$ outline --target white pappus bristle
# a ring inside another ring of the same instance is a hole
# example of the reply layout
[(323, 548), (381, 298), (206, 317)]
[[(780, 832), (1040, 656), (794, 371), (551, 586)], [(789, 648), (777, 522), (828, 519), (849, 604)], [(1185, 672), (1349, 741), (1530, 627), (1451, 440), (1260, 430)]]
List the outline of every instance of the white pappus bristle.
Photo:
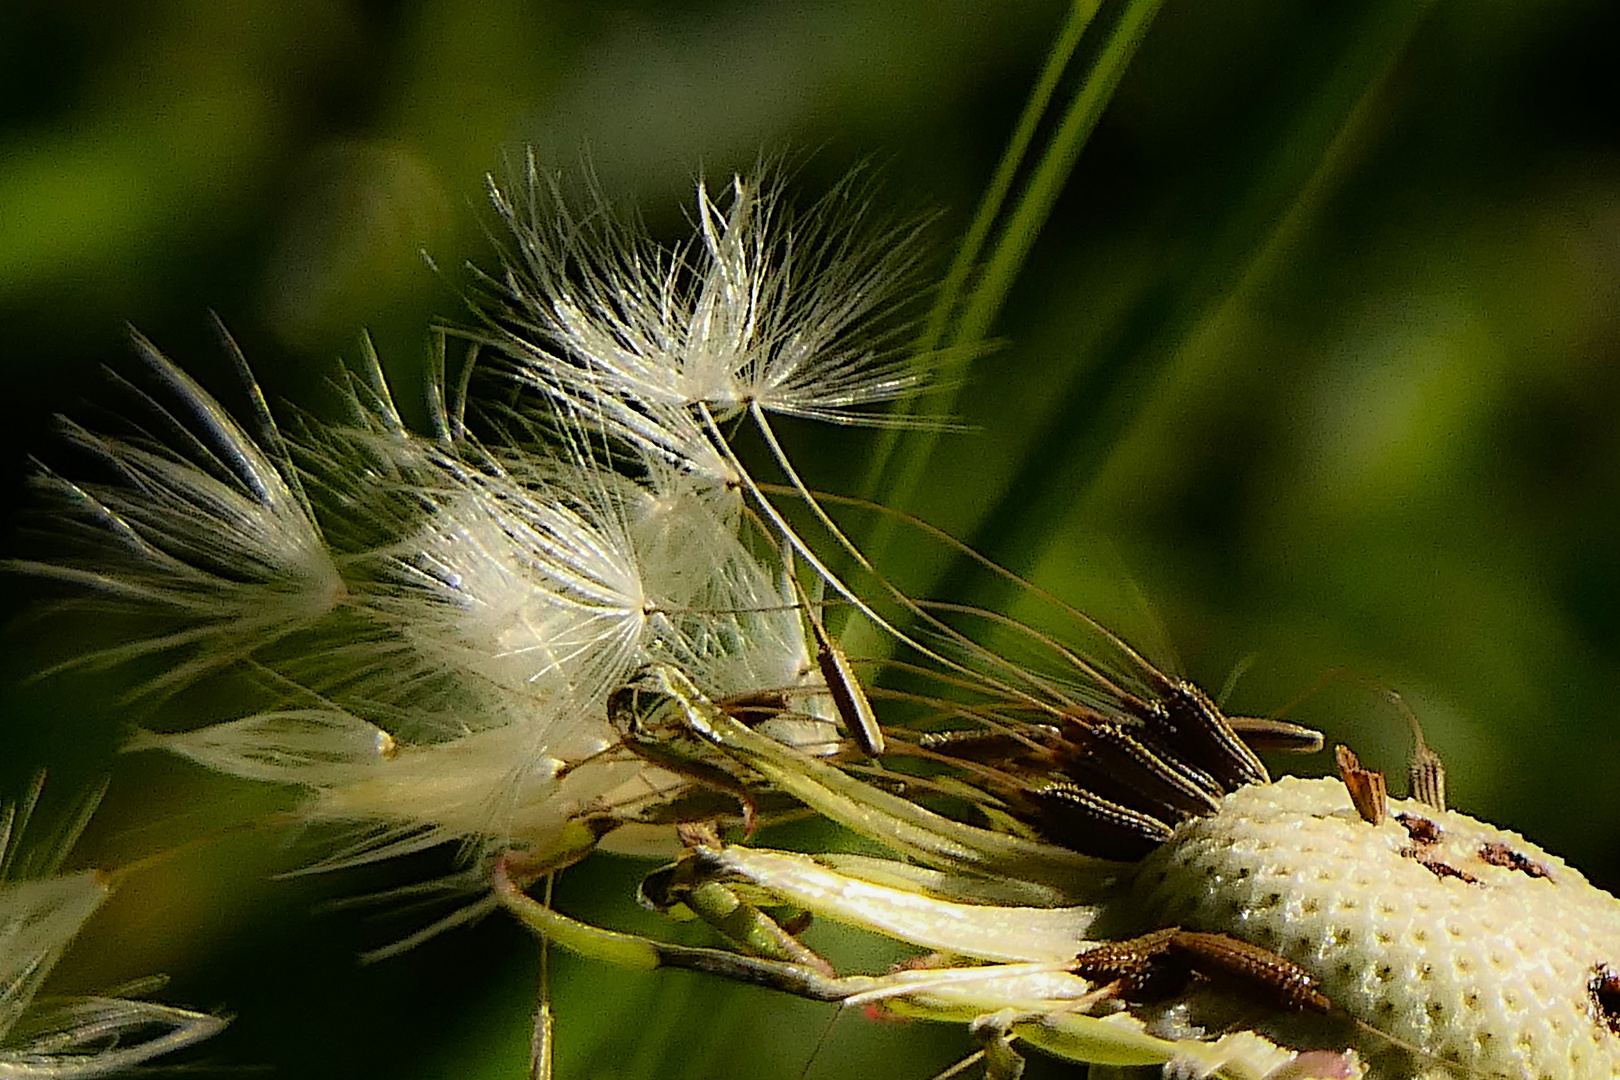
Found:
[(73, 819), (54, 835), (24, 852), (22, 836), (41, 789), (40, 777), (21, 803), (0, 803), (0, 1075), (25, 1080), (66, 1080), (109, 1075), (202, 1040), (220, 1031), (227, 1021), (211, 1015), (145, 1001), (111, 997), (41, 998), (38, 992), (72, 940), (111, 893), (111, 878), (95, 870), (62, 873), (59, 868), (98, 799), (88, 798)]
[(492, 184), (491, 199), (517, 243), (502, 276), (486, 278), (485, 329), (469, 335), (502, 353), (506, 372), (572, 414), (598, 417), (606, 432), (696, 471), (726, 477), (725, 455), (692, 416), (697, 406), (721, 420), (754, 405), (768, 412), (842, 424), (884, 425), (904, 422), (872, 407), (911, 395), (926, 382), (926, 372), (908, 352), (911, 326), (895, 316), (920, 295), (917, 280), (923, 254), (918, 225), (876, 222), (856, 173), (803, 214), (793, 212), (771, 176), (732, 179), (724, 206), (701, 181), (697, 187), (695, 236), (683, 246), (658, 246), (593, 188), (578, 201), (530, 161), (513, 194)]

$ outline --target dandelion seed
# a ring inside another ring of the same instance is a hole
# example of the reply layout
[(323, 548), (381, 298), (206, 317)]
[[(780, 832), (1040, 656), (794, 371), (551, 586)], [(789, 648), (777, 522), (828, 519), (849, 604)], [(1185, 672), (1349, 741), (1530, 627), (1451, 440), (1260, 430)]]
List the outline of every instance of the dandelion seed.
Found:
[(637, 479), (614, 471), (589, 448), (592, 431), (577, 431), (569, 445), (525, 449), (417, 438), (397, 427), (377, 402), (354, 403), (372, 419), (352, 428), (324, 428), (294, 451), (311, 463), (312, 490), (343, 495), (342, 462), (356, 459), (374, 463), (363, 475), (376, 491), (351, 490), (338, 505), (370, 516), (345, 532), (371, 539), (392, 530), (392, 539), (332, 556), (344, 580), (340, 625), (358, 628), (347, 641), (330, 642), (329, 631), (263, 660), (320, 707), (262, 713), (191, 732), (141, 735), (131, 749), (160, 747), (245, 778), (297, 784), (316, 794), (305, 813), (314, 820), (350, 822), (363, 836), (323, 866), (382, 857), (474, 837), (493, 847), (547, 845), (577, 815), (634, 798), (647, 800), (681, 785), (631, 756), (606, 754), (617, 742), (603, 703), (650, 656), (682, 662), (719, 695), (795, 686), (813, 666), (800, 617), (774, 569), (744, 543), (734, 499), (650, 461)]
[(127, 383), (138, 412), (130, 438), (103, 437), (64, 421), (66, 448), (88, 457), (106, 480), (80, 483), (48, 470), (37, 475), (51, 558), (10, 563), (12, 569), (65, 583), (92, 595), (80, 607), (116, 608), (169, 620), (174, 629), (84, 659), (107, 663), (150, 652), (183, 650), (189, 655), (157, 680), (157, 688), (180, 686), (312, 624), (332, 610), (344, 591), (341, 579), (282, 445), (256, 442), (211, 397), (137, 334), (134, 347), (156, 389), (149, 393)]
[(775, 179), (734, 177), (725, 207), (698, 184), (695, 238), (681, 247), (659, 247), (592, 188), (580, 208), (553, 177), (545, 177), (530, 157), (516, 198), (491, 183), (491, 198), (515, 241), (516, 255), (499, 278), (486, 278), (489, 296), (477, 307), (489, 329), (471, 335), (503, 356), (509, 376), (551, 398), (560, 412), (590, 417), (613, 435), (723, 481), (731, 473), (707, 431), (692, 418), (698, 406), (722, 421), (753, 405), (772, 413), (841, 424), (885, 425), (902, 422), (871, 407), (914, 394), (926, 378), (909, 346), (909, 323), (893, 314), (914, 299), (924, 250), (917, 225), (878, 225), (855, 176), (850, 178), (802, 215), (791, 212)]
[(59, 868), (97, 800), (88, 798), (77, 816), (50, 839), (25, 852), (23, 837), (43, 783), (39, 779), (22, 803), (0, 803), (0, 1076), (63, 1080), (110, 1075), (206, 1039), (226, 1026), (219, 1017), (149, 1002), (107, 997), (40, 999), (37, 994), (73, 938), (108, 897), (111, 887), (108, 876), (92, 870), (63, 874)]

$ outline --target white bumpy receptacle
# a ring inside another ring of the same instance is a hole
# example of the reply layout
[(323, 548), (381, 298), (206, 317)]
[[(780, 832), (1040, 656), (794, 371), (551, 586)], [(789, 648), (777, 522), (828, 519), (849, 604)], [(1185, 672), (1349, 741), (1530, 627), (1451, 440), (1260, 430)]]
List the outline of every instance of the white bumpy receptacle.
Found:
[[(1154, 924), (1225, 933), (1275, 952), (1307, 969), (1339, 1009), (1388, 1037), (1385, 1073), (1406, 1076), (1510, 1077), (1516, 1080), (1593, 1080), (1620, 1076), (1620, 899), (1591, 885), (1578, 871), (1517, 836), (1461, 814), (1391, 799), (1387, 818), (1376, 826), (1359, 817), (1340, 781), (1290, 779), (1243, 788), (1227, 797), (1216, 814), (1186, 822), (1139, 870), (1129, 904)], [(1365, 1032), (1374, 1059), (1381, 1051)], [(1401, 1043), (1423, 1054), (1400, 1053)]]

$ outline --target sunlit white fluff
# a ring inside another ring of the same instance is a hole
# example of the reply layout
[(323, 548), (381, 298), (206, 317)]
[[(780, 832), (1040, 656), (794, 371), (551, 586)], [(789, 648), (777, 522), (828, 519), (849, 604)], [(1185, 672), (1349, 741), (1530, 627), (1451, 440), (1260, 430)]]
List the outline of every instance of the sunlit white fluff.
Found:
[(21, 803), (0, 803), (0, 1076), (60, 1080), (109, 1075), (209, 1037), (224, 1027), (225, 1021), (215, 1016), (143, 1001), (109, 997), (40, 999), (38, 992), (71, 941), (111, 892), (110, 878), (92, 869), (63, 875), (59, 869), (96, 800), (87, 800), (78, 818), (59, 830), (57, 835), (25, 852), (21, 839), (41, 788), (38, 780)]
[(856, 178), (845, 181), (803, 215), (794, 213), (769, 175), (733, 179), (723, 203), (699, 182), (694, 236), (682, 245), (659, 246), (593, 189), (577, 202), (530, 160), (515, 195), (491, 183), (491, 199), (515, 241), (514, 254), (481, 310), (489, 324), (481, 339), (509, 359), (513, 376), (556, 400), (559, 409), (600, 417), (611, 433), (718, 477), (728, 471), (707, 430), (692, 419), (695, 406), (722, 420), (754, 404), (768, 412), (843, 424), (889, 424), (897, 421), (871, 407), (913, 394), (924, 379), (914, 357), (906, 353), (907, 321), (894, 315), (912, 302), (922, 250), (917, 226), (876, 224)]
[(623, 754), (606, 755), (619, 738), (606, 719), (605, 698), (651, 657), (676, 660), (716, 696), (793, 687), (812, 669), (799, 613), (766, 568), (733, 531), (736, 511), (701, 487), (665, 471), (661, 488), (571, 460), (519, 459), (463, 477), (413, 536), (383, 552), (391, 587), (358, 596), (392, 623), (431, 669), (460, 672), (459, 718), (464, 730), (453, 740), (402, 746), (351, 783), (325, 787), (316, 808), (320, 813), (383, 816), (399, 805), (451, 832), (491, 831), (512, 841), (540, 847), (574, 816), (674, 788), (677, 780)]
[[(593, 458), (583, 435), (548, 456), (419, 438), (383, 423), (323, 432), (319, 459), (341, 443), (366, 445), (368, 491), (341, 499), (348, 508), (370, 504), (404, 534), (391, 542), (341, 555), (345, 607), (334, 619), (360, 628), (342, 641), (314, 635), (307, 653), (272, 658), (307, 690), (314, 707), (270, 711), (180, 734), (143, 734), (134, 747), (162, 747), (246, 778), (302, 785), (314, 794), (304, 811), (312, 819), (349, 823), (358, 837), (342, 861), (369, 859), (460, 838), (542, 847), (581, 813), (673, 790), (680, 782), (625, 754), (605, 754), (618, 740), (606, 717), (606, 697), (652, 656), (679, 661), (718, 696), (798, 686), (812, 668), (799, 612), (784, 588), (768, 544), (758, 553), (737, 532), (743, 522), (734, 497), (652, 462), (634, 479)], [(332, 493), (344, 482), (315, 468), (316, 486)]]
[(171, 419), (134, 438), (79, 437), (118, 471), (95, 489), (51, 476), (43, 482), (58, 503), (88, 500), (97, 511), (70, 515), (72, 554), (23, 566), (171, 617), (176, 627), (103, 655), (189, 650), (166, 681), (174, 689), (223, 669), (250, 674), (262, 697), (196, 731), (139, 733), (130, 749), (164, 748), (227, 774), (303, 788), (302, 819), (337, 826), (319, 864), (360, 863), (453, 840), (475, 855), (512, 847), (543, 851), (581, 818), (633, 820), (691, 783), (622, 749), (606, 714), (607, 697), (650, 660), (676, 664), (714, 700), (773, 691), (825, 726), (829, 712), (806, 628), (805, 598), (820, 589), (793, 579), (806, 550), (745, 477), (718, 421), (745, 409), (844, 423), (881, 421), (870, 409), (919, 384), (884, 316), (905, 289), (919, 252), (911, 228), (871, 229), (855, 186), (844, 184), (806, 216), (790, 215), (768, 182), (736, 180), (724, 209), (700, 185), (696, 237), (683, 248), (661, 248), (600, 206), (580, 215), (531, 168), (527, 204), (495, 196), (521, 254), (486, 306), (477, 363), (504, 376), (494, 401), (450, 391), (442, 369), (429, 380), (427, 431), (406, 425), (371, 350), (341, 385), (347, 414), (339, 423), (304, 415), (282, 431), (257, 401), (252, 435), (149, 345), (138, 343), (160, 389), (140, 399), (146, 412)]
[(165, 624), (161, 632), (88, 658), (104, 662), (160, 649), (178, 655), (159, 685), (179, 686), (211, 668), (224, 666), (321, 619), (342, 599), (342, 580), (281, 446), (258, 444), (221, 406), (142, 337), (133, 339), (152, 392), (127, 384), (134, 402), (133, 434), (118, 439), (64, 421), (66, 455), (88, 458), (97, 480), (81, 482), (44, 470), (34, 480), (43, 493), (51, 557), (11, 564), (29, 573), (53, 579), (88, 592), (87, 608), (132, 610)]

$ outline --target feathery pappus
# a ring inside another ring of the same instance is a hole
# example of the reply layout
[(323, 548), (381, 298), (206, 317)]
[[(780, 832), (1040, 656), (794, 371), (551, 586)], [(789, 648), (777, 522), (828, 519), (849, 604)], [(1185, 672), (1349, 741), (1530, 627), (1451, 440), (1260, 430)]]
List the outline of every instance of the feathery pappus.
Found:
[[(128, 989), (116, 996), (43, 997), (40, 993), (53, 968), (113, 889), (116, 876), (95, 870), (62, 871), (63, 863), (100, 797), (84, 799), (77, 813), (46, 837), (28, 835), (44, 783), (39, 775), (20, 800), (0, 802), (0, 1076), (31, 1080), (76, 1080), (122, 1072), (213, 1036), (227, 1025), (225, 1018), (134, 998)], [(145, 982), (139, 989), (152, 990), (162, 985), (161, 978)]]
[(675, 820), (683, 799), (714, 802), (702, 786), (623, 750), (607, 715), (607, 698), (647, 662), (676, 663), (718, 700), (761, 700), (763, 727), (814, 746), (833, 742), (836, 714), (818, 671), (814, 572), (795, 567), (810, 551), (763, 496), (730, 444), (740, 415), (768, 434), (770, 414), (865, 426), (894, 423), (872, 407), (914, 391), (928, 375), (901, 346), (923, 252), (918, 225), (878, 223), (859, 176), (797, 214), (768, 169), (716, 196), (699, 184), (692, 240), (661, 248), (612, 211), (593, 185), (576, 198), (530, 161), (510, 190), (491, 184), (492, 203), (510, 233), (505, 268), (477, 279), (476, 325), (448, 332), (472, 346), (466, 378), (449, 387), (440, 366), (427, 433), (408, 429), (370, 346), (342, 385), (346, 419), (277, 422), (253, 385), (246, 360), (219, 328), (249, 390), (251, 416), (239, 421), (144, 337), (134, 337), (141, 370), (122, 380), (124, 432), (102, 434), (63, 420), (61, 451), (80, 471), (39, 471), (33, 558), (13, 559), (11, 569), (67, 588), (62, 607), (129, 613), (152, 630), (63, 666), (159, 657), (164, 668), (141, 692), (163, 696), (221, 672), (252, 672), (268, 702), (195, 731), (140, 731), (128, 749), (165, 749), (234, 776), (304, 788), (300, 820), (339, 828), (320, 866), (354, 865), (454, 841), (467, 845), (473, 873), (449, 887), (478, 889), (480, 852), (587, 848), (621, 825)]

